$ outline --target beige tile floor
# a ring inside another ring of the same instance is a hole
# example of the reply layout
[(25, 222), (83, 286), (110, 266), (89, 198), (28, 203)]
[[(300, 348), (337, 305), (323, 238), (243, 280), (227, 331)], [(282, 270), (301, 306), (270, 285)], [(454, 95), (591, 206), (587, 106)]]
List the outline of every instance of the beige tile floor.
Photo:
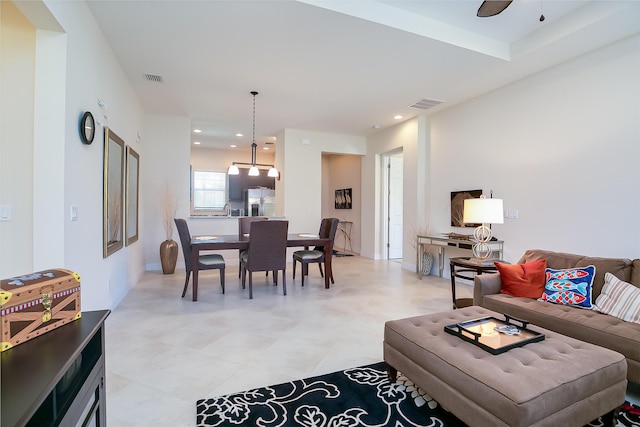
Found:
[[(288, 265), (287, 296), (282, 296), (282, 286), (273, 287), (261, 273), (254, 274), (254, 300), (248, 300), (248, 290), (242, 290), (237, 275), (237, 268), (229, 264), (226, 274), (226, 295), (220, 293), (218, 271), (205, 271), (200, 274), (199, 301), (191, 302), (191, 287), (184, 299), (180, 297), (184, 280), (184, 270), (178, 270), (173, 276), (149, 271), (111, 314), (106, 322), (107, 420), (109, 426), (195, 426), (195, 401), (200, 398), (208, 398), (381, 361), (384, 321), (447, 310), (451, 307), (450, 281), (433, 275), (419, 280), (415, 273), (401, 268), (400, 262), (376, 261), (355, 256), (334, 259), (336, 284), (326, 290), (315, 266), (310, 266), (310, 279), (302, 289), (299, 275), (295, 281), (291, 280), (292, 267)], [(457, 290), (459, 298), (471, 296), (471, 287), (459, 283)]]

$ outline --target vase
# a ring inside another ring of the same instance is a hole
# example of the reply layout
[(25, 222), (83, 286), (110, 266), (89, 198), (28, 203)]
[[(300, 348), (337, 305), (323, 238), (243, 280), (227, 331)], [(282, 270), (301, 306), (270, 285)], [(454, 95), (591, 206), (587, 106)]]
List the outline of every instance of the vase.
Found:
[(175, 270), (177, 260), (178, 252), (178, 245), (176, 241), (172, 240), (166, 240), (160, 244), (160, 256), (163, 274), (173, 274)]
[(431, 270), (433, 263), (433, 256), (432, 254), (428, 252), (424, 252), (422, 255), (422, 274), (423, 276), (430, 275)]

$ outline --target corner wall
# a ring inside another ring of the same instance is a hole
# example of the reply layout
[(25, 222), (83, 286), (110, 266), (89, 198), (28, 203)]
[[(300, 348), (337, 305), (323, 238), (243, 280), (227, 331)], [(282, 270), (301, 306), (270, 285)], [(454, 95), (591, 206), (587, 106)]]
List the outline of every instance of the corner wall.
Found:
[[(481, 188), (488, 194), (493, 189), (494, 197), (503, 199), (505, 209), (518, 209), (519, 217), (493, 226), (494, 235), (505, 241), (505, 260), (515, 263), (526, 249), (537, 248), (595, 256), (640, 258), (640, 228), (636, 225), (640, 214), (640, 55), (640, 37), (633, 37), (575, 59), (430, 117), (431, 131), (431, 234), (453, 231), (471, 234), (471, 229), (452, 228), (449, 224), (450, 191)], [(456, 256), (453, 250), (446, 256)]]

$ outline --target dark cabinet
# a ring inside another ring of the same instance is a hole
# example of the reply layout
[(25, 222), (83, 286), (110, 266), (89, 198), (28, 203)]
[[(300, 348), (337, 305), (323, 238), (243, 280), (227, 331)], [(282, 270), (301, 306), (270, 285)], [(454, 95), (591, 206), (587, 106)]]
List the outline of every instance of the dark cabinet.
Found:
[(228, 175), (229, 181), (229, 185), (228, 189), (230, 201), (243, 201), (243, 194), (245, 189), (250, 189), (262, 187), (262, 188), (275, 189), (275, 178), (267, 176), (267, 170), (260, 170), (260, 175), (255, 177), (253, 176), (248, 176), (248, 168), (239, 168), (239, 175)]
[(1, 387), (0, 391), (1, 407), (0, 426), (106, 426), (106, 416), (104, 336), (104, 321), (109, 314), (109, 309), (101, 311), (83, 312), (81, 318), (68, 324), (6, 351), (1, 354)]

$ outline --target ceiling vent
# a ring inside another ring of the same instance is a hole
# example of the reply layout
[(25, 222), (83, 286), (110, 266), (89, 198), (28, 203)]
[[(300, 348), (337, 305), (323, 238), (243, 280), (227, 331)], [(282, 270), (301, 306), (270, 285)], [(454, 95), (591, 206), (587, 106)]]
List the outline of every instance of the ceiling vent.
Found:
[(148, 74), (144, 74), (144, 76), (145, 80), (158, 83), (162, 83), (163, 81), (162, 77), (158, 75)]
[(409, 106), (409, 107), (421, 109), (426, 110), (436, 106), (442, 103), (442, 101), (433, 100), (424, 98), (422, 99), (417, 101), (410, 105)]

